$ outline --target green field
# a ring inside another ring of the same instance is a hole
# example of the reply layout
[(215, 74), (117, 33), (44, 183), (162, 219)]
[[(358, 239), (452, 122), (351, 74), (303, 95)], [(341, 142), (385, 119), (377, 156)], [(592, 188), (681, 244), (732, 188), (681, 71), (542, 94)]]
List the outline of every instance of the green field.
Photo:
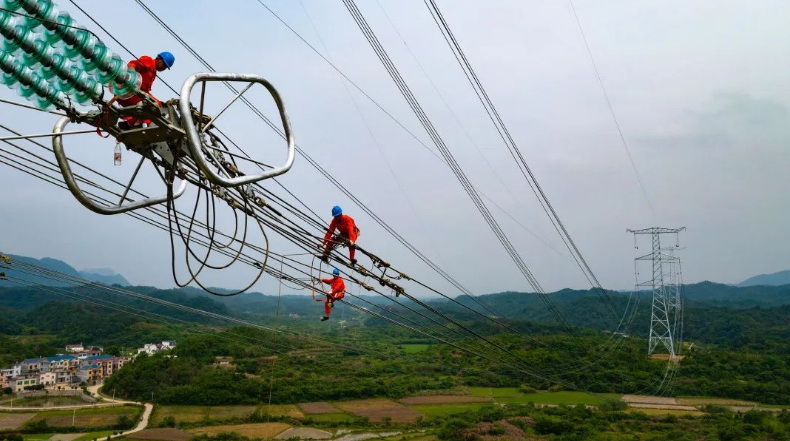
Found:
[(100, 431), (94, 432), (86, 433), (79, 437), (71, 441), (90, 441), (94, 439), (102, 438), (113, 434), (113, 431)]
[(495, 402), (509, 404), (525, 404), (531, 402), (538, 404), (556, 404), (575, 405), (579, 404), (590, 405), (598, 405), (602, 403), (604, 399), (610, 397), (615, 398), (620, 396), (615, 394), (593, 395), (587, 393), (571, 391), (551, 392), (522, 393), (516, 388), (504, 388), (472, 387), (472, 396), (489, 397), (493, 397)]
[(294, 405), (275, 405), (269, 406), (265, 405), (257, 406), (246, 405), (228, 406), (195, 406), (173, 405), (157, 405), (151, 419), (151, 423), (154, 427), (159, 424), (167, 417), (173, 417), (177, 423), (196, 423), (209, 420), (213, 422), (219, 422), (231, 420), (235, 418), (244, 418), (257, 411), (263, 414), (271, 413), (274, 416), (287, 416), (297, 418), (303, 417), (303, 415)]
[(427, 344), (402, 344), (398, 346), (402, 349), (404, 353), (409, 354), (417, 353), (425, 351), (433, 345)]
[(460, 404), (440, 404), (416, 405), (408, 406), (411, 408), (426, 415), (429, 419), (469, 411), (475, 411), (486, 405), (492, 405), (489, 403), (464, 403)]
[(69, 416), (76, 415), (77, 417), (82, 416), (107, 415), (138, 414), (142, 411), (142, 407), (136, 406), (117, 406), (96, 408), (92, 408), (72, 410), (49, 410), (37, 412), (35, 419), (38, 419), (52, 417)]
[[(74, 396), (43, 396), (39, 397), (32, 397), (16, 399), (13, 400), (13, 407), (46, 407), (57, 406), (80, 405), (90, 404), (83, 400), (82, 398)], [(2, 404), (6, 405), (11, 405), (10, 401)]]
[(49, 433), (47, 434), (27, 434), (23, 435), (23, 440), (26, 441), (45, 441), (49, 439), (53, 434)]
[(498, 388), (494, 387), (472, 387), (470, 388), (472, 396), (483, 397), (491, 397), (495, 398), (504, 397), (512, 397), (516, 396), (523, 395), (517, 388), (513, 387), (502, 387)]
[(69, 410), (56, 410), (39, 412), (30, 421), (31, 423), (43, 420), (51, 427), (70, 427), (74, 426), (83, 429), (105, 429), (114, 426), (123, 414), (134, 421), (138, 420), (142, 411), (142, 407), (132, 406), (117, 406), (112, 407)]

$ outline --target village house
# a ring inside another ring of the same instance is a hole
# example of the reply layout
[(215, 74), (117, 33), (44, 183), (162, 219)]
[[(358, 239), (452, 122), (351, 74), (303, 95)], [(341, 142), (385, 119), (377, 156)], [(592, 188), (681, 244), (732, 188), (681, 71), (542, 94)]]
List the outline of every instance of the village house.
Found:
[[(59, 354), (52, 356), (26, 359), (9, 367), (0, 367), (0, 388), (4, 389), (8, 388), (18, 392), (38, 386), (53, 390), (74, 389), (82, 383), (87, 384), (94, 384), (114, 374), (133, 358), (129, 357), (104, 354), (101, 347), (86, 347), (81, 343), (65, 345), (65, 354)], [(151, 355), (158, 352), (172, 349), (176, 347), (176, 342), (171, 340), (165, 340), (159, 343), (146, 344), (137, 350), (138, 355), (144, 352)]]
[(0, 369), (0, 387), (9, 388), (16, 392), (35, 386), (41, 385), (48, 389), (72, 389), (81, 383), (92, 384), (110, 376), (132, 358), (109, 355), (101, 355), (99, 350), (85, 351), (78, 354), (60, 354), (49, 357), (26, 359), (11, 367)]
[(232, 370), (235, 370), (235, 366), (233, 363), (233, 357), (226, 357), (216, 356), (213, 365), (216, 369), (217, 368)]
[(66, 371), (64, 370), (55, 372), (56, 376), (54, 389), (68, 389), (74, 385), (75, 372), (71, 371), (72, 370)]
[(21, 365), (15, 365), (10, 368), (6, 368), (0, 369), (0, 388), (5, 388), (9, 387), (9, 381), (13, 378), (21, 375)]
[(42, 358), (33, 358), (31, 359), (25, 359), (20, 363), (21, 367), (21, 373), (22, 375), (30, 373), (36, 373), (40, 371), (42, 366)]
[(97, 364), (85, 364), (78, 370), (76, 376), (81, 383), (92, 384), (97, 380), (102, 378), (101, 375), (101, 367)]
[(76, 368), (76, 366), (80, 363), (77, 357), (73, 355), (64, 355), (60, 354), (53, 357), (48, 357), (46, 358), (49, 365), (49, 370), (70, 369)]
[(44, 372), (39, 373), (38, 383), (46, 387), (52, 387), (56, 385), (57, 376), (56, 372), (52, 371)]
[(102, 350), (101, 348), (92, 348), (88, 349), (85, 349), (76, 354), (77, 358), (84, 359), (95, 356), (101, 355), (103, 351)]
[(175, 341), (167, 341), (167, 340), (160, 343), (152, 343), (146, 344), (141, 348), (137, 348), (137, 354), (145, 353), (149, 355), (152, 355), (160, 351), (173, 349), (177, 346)]
[(38, 380), (37, 376), (33, 376), (29, 377), (24, 375), (23, 376), (15, 377), (10, 380), (8, 386), (15, 392), (20, 392), (26, 389), (24, 387), (30, 387), (38, 385)]
[(78, 344), (74, 344), (66, 345), (65, 349), (67, 353), (78, 353), (84, 351), (85, 349), (82, 343)]

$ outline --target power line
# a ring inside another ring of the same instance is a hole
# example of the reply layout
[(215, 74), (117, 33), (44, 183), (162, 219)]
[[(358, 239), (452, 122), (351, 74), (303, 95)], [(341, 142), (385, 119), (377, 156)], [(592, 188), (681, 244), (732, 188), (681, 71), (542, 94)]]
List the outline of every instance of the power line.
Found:
[[(406, 294), (410, 300), (417, 302), (421, 306), (428, 309), (433, 313), (439, 315), (443, 319), (457, 326), (462, 329), (467, 333), (475, 337), (484, 341), (488, 344), (496, 347), (515, 359), (519, 358), (506, 349), (498, 345), (483, 337), (478, 333), (461, 324), (448, 316), (431, 307), (420, 301), (412, 296)], [(419, 315), (424, 318), (431, 320), (434, 323), (439, 325), (452, 332), (458, 333), (458, 331), (453, 330), (435, 321), (407, 306), (390, 297), (384, 296), (389, 300)], [(279, 278), (286, 277), (282, 274), (277, 274), (269, 269), (269, 273)], [(97, 185), (96, 184), (88, 180), (80, 179), (94, 186)], [(292, 279), (292, 281), (298, 284), (302, 283), (297, 280)], [(248, 264), (254, 264), (256, 261), (247, 261)], [(204, 242), (202, 246), (209, 246), (211, 245)], [(293, 269), (297, 268), (290, 264), (288, 266)], [(381, 293), (374, 290), (378, 295), (384, 295)], [(438, 337), (446, 340), (446, 337)], [(393, 314), (401, 317), (398, 313)], [(421, 287), (426, 285), (420, 283)], [(391, 310), (386, 312), (392, 314)], [(303, 270), (302, 274), (307, 274)], [(50, 169), (54, 171), (54, 167)], [(373, 306), (379, 307), (377, 304)], [(309, 285), (304, 286), (309, 287)]]
[(487, 114), (520, 170), (557, 232), (560, 236), (577, 264), (594, 289), (605, 302), (610, 311), (617, 316), (612, 300), (606, 291), (601, 285), (559, 217), (526, 160), (478, 77), (476, 73), (434, 0), (423, 0), (443, 37), (448, 45)]
[(568, 323), (543, 290), (541, 286), (486, 206), (432, 123), (390, 58), (353, 0), (342, 0), (345, 6), (402, 94), (432, 140), (452, 169), (456, 177), (486, 222), (525, 278), (536, 292), (543, 303), (559, 322), (568, 327)]
[[(283, 275), (285, 274), (279, 274), (275, 272), (270, 270), (269, 273), (274, 276), (280, 279), (287, 279), (290, 277)], [(291, 279), (288, 280), (292, 280), (292, 282), (303, 285), (307, 288), (311, 287), (310, 286), (296, 279), (289, 278)], [(255, 262), (246, 261), (245, 263), (252, 265)], [(159, 227), (163, 229), (166, 229), (160, 225), (152, 224)], [(426, 335), (425, 331), (424, 330), (421, 334)], [(441, 338), (445, 340), (446, 340), (446, 337), (439, 337)], [(289, 267), (294, 268), (293, 266), (289, 264)], [(52, 182), (57, 185), (58, 183), (56, 182)], [(131, 214), (135, 214), (136, 215), (138, 213), (129, 213)], [(390, 322), (392, 322), (392, 319), (389, 319)], [(436, 337), (435, 335), (432, 336)], [(386, 310), (385, 313), (387, 312)], [(427, 334), (430, 335), (432, 334)]]
[(569, 0), (572, 12), (584, 43), (585, 48), (589, 57), (599, 85), (603, 94), (617, 131), (621, 142), (634, 172), (640, 188), (654, 219), (658, 218), (657, 217), (640, 173), (633, 158), (627, 141), (625, 137), (606, 88), (596, 61), (594, 57), (585, 32), (574, 4), (573, 0)]
[[(307, 161), (380, 225), (409, 250), (446, 280), (469, 295), (477, 303), (484, 307), (469, 291), (408, 242), (347, 189), (312, 158), (308, 155), (297, 145), (296, 149)], [(202, 57), (182, 38), (148, 7), (140, 0), (134, 1), (186, 49), (209, 70), (215, 71), (213, 67)], [(275, 132), (282, 136), (282, 131), (267, 118), (259, 109), (242, 97), (241, 99), (252, 111), (269, 125)], [(539, 295), (542, 300), (567, 327), (567, 323), (556, 308), (550, 302), (540, 288)], [(232, 85), (226, 84), (232, 91), (236, 90)], [(524, 263), (527, 274), (531, 277), (531, 274)], [(514, 253), (515, 249), (511, 246)]]

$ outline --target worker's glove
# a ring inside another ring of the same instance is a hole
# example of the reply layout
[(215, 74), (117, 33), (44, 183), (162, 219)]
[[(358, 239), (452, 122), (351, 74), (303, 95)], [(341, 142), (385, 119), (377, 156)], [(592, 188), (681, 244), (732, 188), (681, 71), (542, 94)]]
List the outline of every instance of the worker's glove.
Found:
[(348, 245), (350, 246), (354, 246), (355, 244), (356, 243), (352, 240), (348, 240)]

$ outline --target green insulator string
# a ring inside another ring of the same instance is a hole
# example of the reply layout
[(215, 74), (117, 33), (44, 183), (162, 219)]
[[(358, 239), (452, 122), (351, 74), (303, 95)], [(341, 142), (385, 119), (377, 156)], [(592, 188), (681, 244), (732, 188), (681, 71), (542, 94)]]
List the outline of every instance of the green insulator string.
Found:
[[(139, 94), (142, 79), (139, 73), (127, 67), (121, 57), (111, 51), (92, 33), (76, 24), (73, 18), (66, 12), (61, 10), (50, 0), (0, 0), (0, 6), (11, 11), (18, 11), (30, 16), (18, 18), (9, 12), (0, 11), (0, 33), (4, 37), (0, 42), (0, 48), (6, 56), (6, 64), (2, 78), (3, 84), (17, 88), (19, 93), (29, 99), (40, 92), (52, 89), (71, 96), (73, 100), (81, 104), (101, 101), (103, 97), (103, 85), (108, 86), (113, 93), (123, 99)], [(42, 99), (51, 101), (53, 96), (46, 93)], [(11, 57), (10, 65), (7, 57)]]
[(68, 107), (66, 104), (66, 96), (55, 88), (51, 83), (34, 72), (18, 60), (14, 59), (13, 55), (6, 52), (0, 52), (0, 69), (3, 73), (0, 77), (0, 82), (8, 86), (18, 86), (17, 92), (23, 97), (36, 103), (37, 107), (44, 109), (54, 106), (64, 109)]
[(77, 25), (67, 12), (59, 10), (51, 0), (13, 0), (18, 2), (26, 12), (41, 19), (45, 30), (45, 39), (52, 44), (62, 40), (66, 45), (63, 53), (70, 59), (81, 64), (85, 71), (94, 75), (98, 81), (113, 88), (118, 94), (125, 95), (138, 93), (140, 83), (138, 74), (127, 67), (120, 57), (113, 53), (95, 36), (85, 29), (74, 29)]
[(58, 89), (67, 93), (72, 91), (79, 92), (80, 97), (75, 97), (75, 101), (81, 104), (88, 104), (92, 102), (102, 101), (102, 90), (95, 80), (90, 78), (80, 67), (67, 64), (55, 58), (55, 51), (44, 39), (36, 39), (36, 34), (23, 25), (12, 26), (12, 21), (7, 20), (0, 23), (0, 33), (8, 40), (14, 41), (24, 53), (21, 56), (22, 64), (31, 69), (42, 66), (41, 73), (35, 72), (36, 79), (46, 80), (53, 77), (50, 73), (54, 72), (58, 79), (55, 83)]

